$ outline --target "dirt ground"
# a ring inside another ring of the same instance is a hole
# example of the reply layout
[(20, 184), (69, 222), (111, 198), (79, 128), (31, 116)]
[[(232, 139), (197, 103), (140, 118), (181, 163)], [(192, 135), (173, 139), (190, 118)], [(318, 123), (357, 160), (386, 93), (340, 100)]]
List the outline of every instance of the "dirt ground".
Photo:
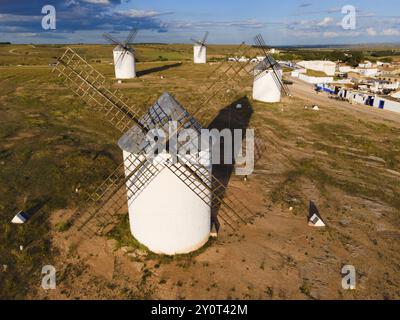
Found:
[[(280, 104), (264, 104), (251, 99), (251, 85), (240, 83), (246, 90), (247, 96), (211, 104), (197, 118), (206, 127), (243, 126), (255, 129), (259, 153), (253, 174), (245, 181), (242, 177), (231, 175), (227, 190), (243, 201), (255, 215), (252, 222), (242, 226), (234, 233), (223, 225), (218, 237), (194, 254), (170, 258), (149, 253), (134, 242), (122, 219), (112, 235), (83, 240), (74, 228), (67, 230), (65, 222), (85, 199), (84, 194), (93, 190), (123, 159), (116, 142), (120, 136), (113, 127), (74, 96), (51, 72), (48, 63), (66, 49), (61, 46), (52, 48), (42, 47), (15, 46), (14, 54), (9, 53), (10, 47), (0, 48), (0, 265), (0, 297), (39, 299), (400, 299), (400, 115), (386, 111), (329, 99), (324, 93), (316, 94), (312, 87), (296, 80), (290, 88), (293, 97), (284, 97)], [(210, 81), (209, 74), (219, 64), (193, 65), (191, 47), (187, 46), (168, 52), (172, 45), (162, 49), (140, 48), (139, 77), (119, 85), (115, 82), (109, 46), (75, 46), (107, 79), (109, 85), (120, 90), (134, 104), (147, 107), (167, 90), (192, 113), (199, 107), (190, 103), (201, 98)], [(9, 223), (17, 211), (41, 203), (50, 195), (51, 199), (26, 225), (13, 226)], [(57, 271), (57, 289), (48, 291), (41, 289), (42, 265), (53, 264)], [(313, 229), (307, 223), (309, 200), (314, 201), (327, 225), (325, 229)], [(343, 291), (341, 270), (344, 265), (353, 265), (356, 270), (356, 291)], [(212, 47), (214, 56), (223, 56), (230, 48)], [(19, 67), (18, 52), (27, 52), (26, 65)], [(244, 106), (242, 112), (233, 107), (239, 102)], [(321, 108), (318, 112), (311, 109), (315, 103)]]
[[(309, 117), (315, 117), (311, 125), (326, 119), (331, 125), (349, 119), (394, 127), (398, 134), (400, 115), (332, 100), (323, 94), (316, 94), (311, 87), (296, 81), (291, 88), (293, 98), (287, 98), (279, 105), (259, 105), (255, 108), (258, 127), (263, 136), (266, 150), (256, 166), (255, 173), (246, 181), (234, 176), (230, 181), (229, 190), (241, 198), (257, 216), (252, 224), (244, 225), (233, 235), (223, 228), (217, 239), (197, 255), (168, 260), (162, 257), (150, 256), (133, 247), (119, 247), (114, 239), (96, 238), (75, 245), (75, 236), (67, 233), (53, 232), (53, 244), (60, 252), (56, 265), (59, 282), (57, 289), (49, 292), (41, 291), (33, 298), (67, 299), (319, 299), (400, 299), (400, 253), (399, 208), (377, 198), (342, 188), (341, 184), (331, 183), (321, 184), (320, 178), (312, 174), (294, 175), (299, 162), (315, 161), (328, 171), (334, 171), (334, 176), (350, 180), (361, 174), (351, 170), (351, 164), (362, 167), (368, 172), (379, 171), (380, 179), (388, 178), (394, 189), (398, 191), (400, 175), (398, 171), (385, 168), (384, 160), (372, 155), (361, 155), (361, 150), (355, 146), (335, 145), (329, 140), (318, 142), (331, 147), (316, 151), (317, 138), (309, 128)], [(306, 219), (308, 200), (315, 201), (328, 226), (323, 229), (316, 229), (308, 227)], [(354, 265), (357, 272), (357, 289), (352, 291), (343, 290), (341, 270), (344, 265)], [(68, 212), (61, 211), (52, 216), (52, 222), (55, 226)], [(299, 114), (308, 113), (305, 121), (299, 121)], [(310, 110), (315, 103), (321, 108), (318, 112)], [(338, 161), (339, 168), (330, 162)], [(272, 119), (281, 120), (279, 125)], [(332, 154), (331, 148), (336, 148)]]

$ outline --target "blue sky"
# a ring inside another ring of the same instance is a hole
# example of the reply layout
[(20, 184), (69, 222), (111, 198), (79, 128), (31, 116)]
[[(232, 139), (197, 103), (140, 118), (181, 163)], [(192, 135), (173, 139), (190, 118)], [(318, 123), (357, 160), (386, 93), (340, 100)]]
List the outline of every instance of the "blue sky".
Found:
[[(398, 0), (347, 0), (343, 1), (285, 0), (276, 1), (258, 0), (206, 0), (198, 1), (188, 0), (184, 1), (172, 0), (121, 0), (0, 0), (0, 41), (10, 41), (14, 43), (103, 43), (101, 35), (104, 31), (113, 32), (117, 36), (123, 38), (132, 26), (140, 29), (136, 42), (162, 42), (189, 43), (191, 37), (200, 38), (205, 30), (210, 32), (209, 43), (230, 43), (251, 42), (254, 35), (261, 33), (268, 44), (277, 45), (355, 44), (362, 43), (394, 42), (400, 43), (400, 4)], [(53, 31), (43, 30), (41, 26), (42, 7), (47, 4), (54, 5), (57, 11), (57, 28)], [(357, 24), (355, 30), (345, 30), (340, 26), (344, 16), (341, 12), (343, 5), (353, 5), (357, 10)]]

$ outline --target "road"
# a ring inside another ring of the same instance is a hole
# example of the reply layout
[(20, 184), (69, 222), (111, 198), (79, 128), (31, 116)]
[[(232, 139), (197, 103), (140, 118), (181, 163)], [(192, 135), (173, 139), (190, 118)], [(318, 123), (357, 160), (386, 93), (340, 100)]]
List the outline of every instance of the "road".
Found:
[(330, 99), (328, 93), (316, 93), (313, 85), (303, 82), (296, 78), (288, 77), (289, 81), (293, 81), (293, 85), (289, 86), (292, 96), (300, 98), (306, 101), (308, 106), (317, 105), (321, 107), (325, 107), (329, 106), (341, 109), (344, 109), (349, 112), (354, 116), (358, 117), (364, 115), (371, 116), (376, 119), (381, 119), (393, 121), (400, 123), (400, 113), (390, 112), (392, 111), (383, 110), (358, 104), (353, 105), (346, 101), (342, 101)]

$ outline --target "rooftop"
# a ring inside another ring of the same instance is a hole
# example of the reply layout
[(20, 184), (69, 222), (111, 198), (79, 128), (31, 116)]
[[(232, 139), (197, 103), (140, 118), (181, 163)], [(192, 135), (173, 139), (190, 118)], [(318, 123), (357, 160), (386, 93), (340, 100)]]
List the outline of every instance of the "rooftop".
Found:
[[(152, 107), (150, 107), (147, 113), (143, 115), (139, 122), (149, 130), (161, 128), (167, 133), (169, 129), (169, 122), (174, 121), (178, 122), (178, 126), (184, 122), (183, 128), (189, 128), (199, 132), (202, 128), (199, 122), (195, 118), (190, 116), (188, 112), (167, 92), (162, 94), (162, 95)], [(137, 154), (143, 151), (148, 145), (146, 138), (146, 133), (143, 132), (139, 126), (135, 125), (122, 136), (118, 142), (119, 147), (126, 152)]]
[(270, 66), (274, 66), (278, 68), (282, 68), (281, 67), (279, 64), (273, 57), (269, 56), (270, 57), (267, 57), (262, 61), (258, 64), (257, 65), (254, 69), (255, 70), (260, 71), (264, 71), (270, 68), (272, 67)]

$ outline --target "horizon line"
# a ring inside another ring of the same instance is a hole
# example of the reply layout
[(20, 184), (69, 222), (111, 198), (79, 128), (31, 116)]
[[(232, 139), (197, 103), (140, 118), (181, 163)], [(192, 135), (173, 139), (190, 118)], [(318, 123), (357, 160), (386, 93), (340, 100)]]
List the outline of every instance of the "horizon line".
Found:
[[(280, 45), (270, 44), (266, 47), (273, 48), (305, 48), (340, 47), (354, 47), (371, 46), (375, 45), (380, 46), (400, 46), (400, 41), (398, 42), (377, 42), (353, 44), (352, 43), (322, 44), (284, 44)], [(15, 43), (8, 41), (0, 41), (0, 45), (64, 45), (96, 45), (113, 46), (113, 44), (104, 43), (96, 42), (83, 42), (49, 43), (33, 42), (19, 43)], [(139, 42), (137, 43), (132, 43), (129, 45), (145, 45), (149, 44), (166, 45), (193, 45), (188, 42)], [(210, 43), (209, 46), (222, 46), (220, 45), (231, 46), (238, 45), (241, 43)], [(250, 44), (248, 45), (258, 46), (254, 44)]]

